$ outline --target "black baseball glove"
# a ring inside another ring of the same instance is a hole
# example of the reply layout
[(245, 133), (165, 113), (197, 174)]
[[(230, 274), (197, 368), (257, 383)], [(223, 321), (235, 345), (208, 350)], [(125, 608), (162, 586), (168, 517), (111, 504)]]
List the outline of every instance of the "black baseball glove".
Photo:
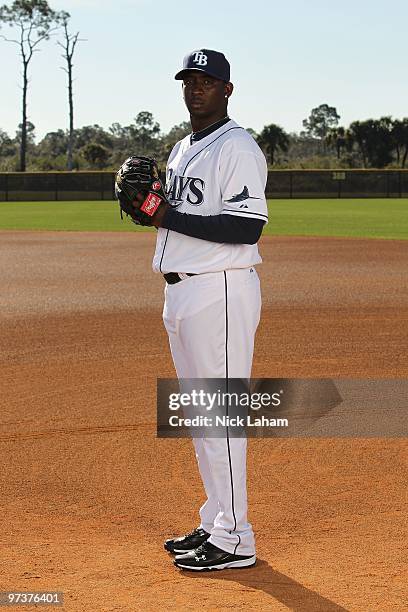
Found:
[(138, 225), (153, 226), (153, 218), (159, 207), (167, 202), (163, 186), (160, 179), (157, 163), (154, 159), (141, 156), (130, 156), (122, 165), (116, 175), (115, 186), (115, 193), (120, 205), (121, 218), (123, 219), (123, 213), (130, 217), (133, 222)]

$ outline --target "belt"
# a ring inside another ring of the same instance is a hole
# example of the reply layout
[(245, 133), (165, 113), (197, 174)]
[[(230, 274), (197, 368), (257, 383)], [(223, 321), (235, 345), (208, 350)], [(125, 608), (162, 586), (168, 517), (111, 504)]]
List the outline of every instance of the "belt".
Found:
[(186, 275), (188, 277), (194, 276), (197, 274), (187, 273), (186, 274), (182, 273), (171, 272), (169, 273), (163, 274), (163, 275), (165, 279), (168, 284), (175, 284), (185, 279)]

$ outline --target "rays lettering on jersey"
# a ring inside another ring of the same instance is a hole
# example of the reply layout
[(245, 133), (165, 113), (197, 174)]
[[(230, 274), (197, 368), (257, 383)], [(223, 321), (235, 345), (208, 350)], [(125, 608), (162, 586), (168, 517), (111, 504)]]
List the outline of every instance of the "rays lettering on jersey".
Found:
[(198, 206), (203, 203), (204, 197), (205, 182), (201, 178), (175, 175), (170, 169), (166, 185), (166, 194), (172, 204), (178, 206), (184, 201), (185, 201), (194, 206)]

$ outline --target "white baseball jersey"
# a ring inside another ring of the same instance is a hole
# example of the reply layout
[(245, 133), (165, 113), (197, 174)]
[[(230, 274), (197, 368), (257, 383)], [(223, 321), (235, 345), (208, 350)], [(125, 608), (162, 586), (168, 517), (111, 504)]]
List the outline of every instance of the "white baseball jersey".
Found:
[[(265, 158), (261, 150), (249, 133), (231, 119), (226, 124), (200, 140), (191, 144), (189, 135), (176, 144), (169, 157), (166, 173), (166, 191), (170, 204), (182, 213), (206, 216), (220, 214), (260, 219), (266, 222), (268, 218), (265, 191), (267, 176), (267, 166)], [(153, 271), (165, 273), (171, 272), (192, 273), (196, 274), (249, 267), (262, 261), (256, 245), (217, 243), (211, 241), (211, 235), (205, 240), (195, 238), (159, 227), (153, 265)]]

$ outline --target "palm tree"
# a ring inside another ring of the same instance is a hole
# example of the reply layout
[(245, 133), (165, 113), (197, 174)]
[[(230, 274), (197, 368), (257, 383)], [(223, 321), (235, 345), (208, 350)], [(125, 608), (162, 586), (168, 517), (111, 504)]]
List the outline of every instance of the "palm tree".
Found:
[(395, 149), (397, 154), (397, 163), (402, 167), (400, 168), (405, 168), (406, 163), (408, 155), (408, 118), (403, 118), (402, 120), (394, 119), (391, 132)]
[(390, 117), (382, 117), (379, 119), (370, 119), (363, 121), (356, 121), (350, 124), (349, 129), (360, 151), (363, 161), (364, 167), (383, 168), (389, 164), (392, 160), (392, 153), (394, 148), (394, 144), (392, 134), (392, 121)]
[(275, 160), (275, 154), (278, 149), (286, 153), (289, 147), (289, 137), (283, 128), (275, 124), (271, 124), (264, 127), (257, 139), (258, 144), (262, 148), (269, 158), (270, 164), (274, 166)]
[(337, 127), (333, 128), (329, 128), (326, 135), (325, 142), (328, 147), (335, 147), (337, 154), (337, 159), (340, 159), (341, 153), (343, 149), (347, 147), (347, 130), (343, 127)]

